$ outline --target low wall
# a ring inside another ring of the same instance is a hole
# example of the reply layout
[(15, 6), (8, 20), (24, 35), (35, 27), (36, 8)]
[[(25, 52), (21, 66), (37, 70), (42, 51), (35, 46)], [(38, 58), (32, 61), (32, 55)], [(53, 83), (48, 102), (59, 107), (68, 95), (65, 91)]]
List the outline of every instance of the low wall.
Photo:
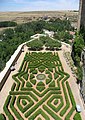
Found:
[[(0, 74), (0, 92), (5, 83), (7, 79), (11, 72), (11, 68), (10, 70), (11, 66), (14, 66), (16, 61), (17, 61), (19, 57), (21, 54), (23, 46), (20, 47), (22, 48), (18, 47), (18, 51), (17, 49), (15, 52), (7, 63), (5, 68), (4, 69)], [(14, 59), (13, 60), (13, 58), (14, 58)]]
[(23, 46), (30, 42), (36, 39), (31, 39), (31, 40), (20, 45), (11, 57), (10, 60), (6, 63), (6, 67), (4, 69), (0, 74), (0, 92), (3, 87), (7, 79), (11, 72), (11, 68), (10, 70), (11, 66), (14, 66), (15, 65), (15, 61), (16, 63), (18, 59), (22, 52), (22, 49), (25, 47)]
[(10, 70), (11, 66), (14, 66), (15, 65), (15, 61), (16, 63), (18, 59), (21, 54), (23, 48), (26, 43), (24, 43), (20, 45), (11, 57), (9, 61), (6, 63), (6, 67), (4, 69), (0, 74), (0, 92), (2, 88), (3, 87), (7, 79), (11, 72), (11, 68)]

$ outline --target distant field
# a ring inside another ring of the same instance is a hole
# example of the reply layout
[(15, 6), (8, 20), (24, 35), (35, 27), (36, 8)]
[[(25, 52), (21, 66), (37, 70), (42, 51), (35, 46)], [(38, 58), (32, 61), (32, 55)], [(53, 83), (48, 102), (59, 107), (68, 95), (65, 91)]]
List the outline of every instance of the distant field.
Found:
[(10, 21), (8, 20), (13, 21), (14, 21), (18, 23), (22, 23), (30, 21), (40, 19), (38, 18), (42, 18), (46, 16), (50, 17), (61, 18), (66, 16), (67, 17), (72, 21), (75, 22), (77, 22), (78, 14), (78, 12), (74, 11), (38, 11), (34, 12), (0, 12), (0, 21)]

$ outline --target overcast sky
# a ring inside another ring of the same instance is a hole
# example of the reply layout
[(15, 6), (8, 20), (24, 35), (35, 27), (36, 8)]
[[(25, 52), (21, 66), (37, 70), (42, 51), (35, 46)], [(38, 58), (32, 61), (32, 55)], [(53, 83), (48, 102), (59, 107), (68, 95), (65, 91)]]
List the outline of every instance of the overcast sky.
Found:
[(78, 10), (79, 8), (79, 0), (0, 0), (0, 11), (42, 11), (51, 10), (49, 11), (54, 10)]

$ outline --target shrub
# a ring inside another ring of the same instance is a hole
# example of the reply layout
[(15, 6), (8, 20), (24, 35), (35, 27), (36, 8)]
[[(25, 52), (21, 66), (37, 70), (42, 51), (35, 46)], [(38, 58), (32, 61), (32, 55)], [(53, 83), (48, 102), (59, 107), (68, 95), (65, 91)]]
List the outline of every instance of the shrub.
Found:
[[(17, 119), (22, 120), (24, 120), (19, 113), (15, 108), (14, 105), (16, 98), (14, 95), (12, 98), (11, 104), (10, 102), (10, 107), (13, 112), (17, 118)], [(11, 119), (10, 118), (10, 120), (11, 120)]]
[(48, 84), (53, 80), (50, 79), (46, 79), (46, 84)]
[(46, 74), (50, 74), (50, 71), (48, 70), (45, 71)]
[(43, 105), (43, 109), (49, 114), (56, 120), (61, 120), (61, 118), (59, 118), (52, 110), (48, 110), (50, 109), (45, 105)]
[(11, 88), (11, 91), (15, 91), (14, 90), (16, 86), (16, 84), (14, 82)]
[(34, 71), (35, 69), (34, 68), (30, 68), (30, 73)]
[(25, 61), (24, 59), (20, 67), (19, 72), (21, 72)]
[(43, 86), (37, 86), (36, 89), (41, 92), (46, 88)]
[(11, 98), (11, 96), (9, 94), (6, 100), (3, 108), (5, 112), (9, 119), (10, 120), (14, 120), (14, 117), (13, 117), (8, 109), (8, 106), (10, 102)]
[(49, 71), (53, 72), (53, 68), (48, 68)]
[(82, 120), (82, 119), (79, 113), (76, 113), (73, 119), (76, 120)]
[(52, 77), (51, 73), (47, 76), (51, 79), (52, 79)]
[(40, 82), (36, 85), (39, 86), (44, 86), (46, 85), (42, 82)]
[(30, 79), (33, 79), (35, 76), (32, 74), (30, 74)]
[(24, 107), (27, 103), (23, 98), (22, 103), (24, 105)]
[(29, 82), (27, 82), (26, 85), (26, 87), (32, 87), (31, 83)]
[(35, 70), (31, 72), (33, 73), (31, 74), (37, 74), (37, 70)]
[(56, 73), (54, 73), (54, 79), (57, 79), (59, 75)]
[(26, 72), (23, 76), (24, 79), (27, 80), (28, 80), (28, 76), (29, 76)]
[(38, 68), (41, 73), (44, 72), (45, 68), (44, 66), (41, 66)]
[(36, 80), (35, 79), (31, 79), (30, 81), (34, 86), (36, 84)]
[(4, 115), (5, 114), (0, 114), (0, 120), (6, 120), (6, 119)]
[(54, 101), (54, 105), (57, 105), (58, 104), (58, 100), (57, 99)]
[(49, 87), (55, 87), (55, 81), (52, 81), (49, 85)]

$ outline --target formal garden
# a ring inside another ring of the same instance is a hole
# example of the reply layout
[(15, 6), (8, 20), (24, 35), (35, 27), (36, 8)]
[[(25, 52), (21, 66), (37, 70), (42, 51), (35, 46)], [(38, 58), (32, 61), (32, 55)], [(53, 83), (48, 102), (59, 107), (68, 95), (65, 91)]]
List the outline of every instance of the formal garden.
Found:
[(57, 52), (28, 52), (26, 54), (19, 70), (16, 74), (12, 76), (14, 82), (5, 103), (3, 107), (4, 113), (0, 114), (0, 120), (4, 120), (8, 118), (8, 120), (73, 120), (81, 120), (80, 112), (79, 114), (76, 110), (76, 103), (73, 96), (69, 83), (69, 74), (65, 72), (63, 68)]

